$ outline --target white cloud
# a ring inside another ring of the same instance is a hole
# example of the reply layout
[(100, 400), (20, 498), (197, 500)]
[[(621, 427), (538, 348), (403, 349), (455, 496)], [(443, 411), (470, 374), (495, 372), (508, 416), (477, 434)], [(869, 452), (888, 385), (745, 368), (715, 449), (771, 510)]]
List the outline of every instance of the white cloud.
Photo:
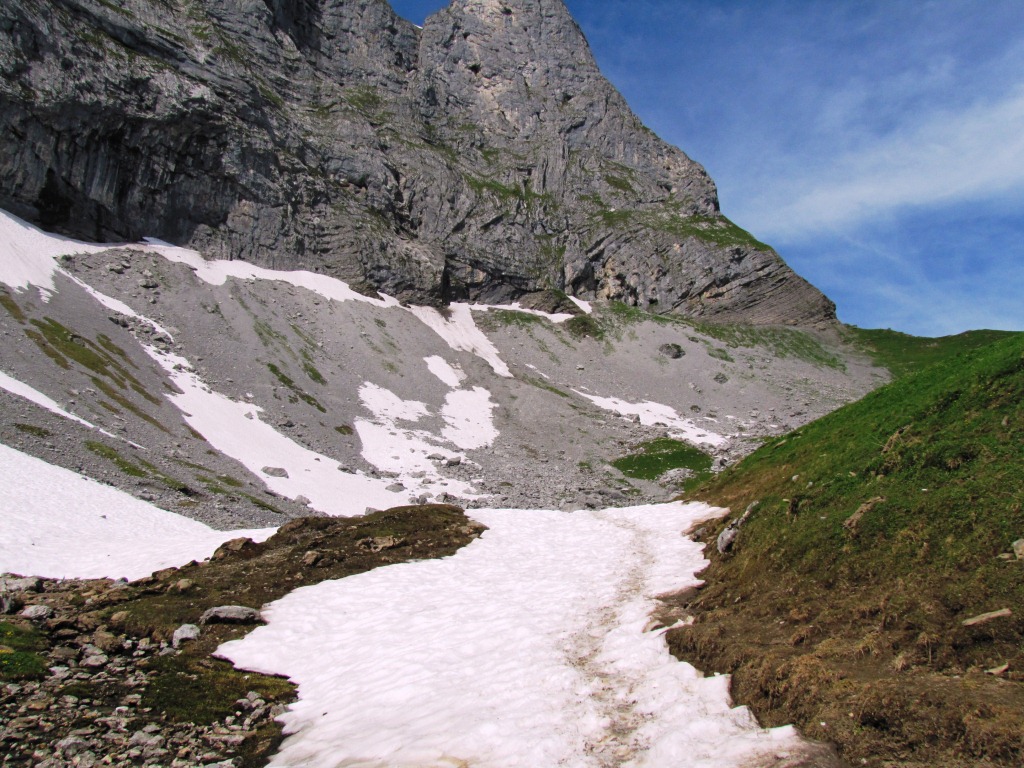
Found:
[(826, 231), (848, 231), (908, 208), (989, 199), (1024, 191), (1024, 88), (1019, 88), (1001, 100), (977, 104), (959, 112), (936, 111), (916, 120), (908, 121), (874, 143), (814, 166), (812, 173), (780, 179), (769, 196), (747, 201), (747, 208), (738, 218), (749, 228), (768, 239), (783, 243), (803, 240)]

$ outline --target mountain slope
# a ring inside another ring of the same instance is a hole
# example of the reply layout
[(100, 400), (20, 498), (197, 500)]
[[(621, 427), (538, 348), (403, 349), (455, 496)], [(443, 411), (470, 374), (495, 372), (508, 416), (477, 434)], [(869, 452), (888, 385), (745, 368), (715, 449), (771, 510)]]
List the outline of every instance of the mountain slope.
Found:
[(1019, 726), (1024, 709), (1022, 663), (1024, 572), (1012, 546), (1024, 536), (1024, 409), (1024, 336), (1016, 334), (919, 370), (783, 438), (771, 440), (742, 463), (712, 481), (698, 494), (739, 511), (758, 501), (727, 555), (715, 555), (708, 586), (692, 604), (699, 611), (696, 626), (674, 634), (674, 650), (710, 670), (733, 672), (736, 697), (752, 705), (765, 722), (797, 722), (812, 735), (838, 741), (847, 757), (878, 765), (1019, 765), (1024, 749)]
[(500, 302), (552, 287), (586, 299), (614, 299), (655, 311), (764, 324), (831, 325), (835, 307), (762, 244), (721, 216), (714, 184), (700, 166), (647, 130), (599, 71), (584, 37), (560, 0), (456, 0), (419, 29), (397, 17), (383, 0), (245, 3), (240, 0), (126, 0), (28, 0), (0, 9), (0, 127), (0, 206), (47, 228), (92, 241), (134, 241), (152, 235), (221, 258), (239, 258), (270, 267), (314, 269), (424, 305), (466, 299)]

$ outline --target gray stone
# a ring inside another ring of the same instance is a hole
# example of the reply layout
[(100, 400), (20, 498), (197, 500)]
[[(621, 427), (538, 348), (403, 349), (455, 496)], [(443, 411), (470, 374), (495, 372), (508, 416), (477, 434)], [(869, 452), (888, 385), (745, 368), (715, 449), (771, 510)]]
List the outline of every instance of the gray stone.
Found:
[(679, 344), (671, 343), (660, 345), (659, 349), (659, 353), (671, 359), (678, 359), (685, 356), (685, 351)]
[(261, 471), (268, 476), (282, 478), (288, 478), (289, 474), (285, 468), (265, 466)]
[(36, 577), (20, 577), (8, 575), (4, 575), (0, 577), (0, 594), (16, 592), (40, 592), (42, 585), (42, 580)]
[(201, 635), (201, 630), (197, 625), (191, 624), (184, 624), (176, 629), (172, 636), (172, 647), (179, 648), (184, 642), (198, 639)]
[(35, 620), (44, 620), (50, 618), (54, 613), (53, 609), (49, 606), (41, 604), (36, 604), (23, 609), (19, 615), (26, 619)]
[(204, 612), (199, 620), (201, 625), (212, 623), (239, 623), (244, 624), (261, 622), (261, 616), (259, 611), (249, 607), (232, 605), (211, 608)]
[[(147, 235), (198, 248), (211, 257), (244, 259), (277, 268), (317, 268), (414, 303), (437, 304), (454, 299), (503, 302), (555, 288), (583, 298), (610, 299), (645, 308), (671, 307), (684, 314), (757, 323), (834, 323), (834, 305), (788, 268), (778, 255), (721, 218), (715, 185), (700, 165), (644, 128), (598, 67), (587, 42), (561, 0), (454, 1), (418, 29), (382, 2), (204, 2), (202, 33), (179, 4), (133, 0), (89, 5), (88, 12), (67, 13), (65, 0), (24, 0), (5, 10), (0, 45), (5, 77), (0, 133), (19, 137), (0, 152), (0, 206), (52, 229), (91, 240), (134, 241)], [(230, 39), (232, 55), (208, 54), (207, 40)], [(102, 38), (108, 56), (80, 56)], [(124, 146), (132, 147), (132, 172), (124, 173)], [(158, 282), (145, 274), (139, 282), (150, 291)], [(250, 71), (260, 71), (262, 87), (254, 87)]]

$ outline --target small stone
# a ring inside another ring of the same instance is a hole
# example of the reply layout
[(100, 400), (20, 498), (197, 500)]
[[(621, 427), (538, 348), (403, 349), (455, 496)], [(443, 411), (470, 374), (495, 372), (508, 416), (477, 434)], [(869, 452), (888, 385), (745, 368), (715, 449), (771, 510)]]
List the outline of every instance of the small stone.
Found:
[(184, 593), (190, 590), (194, 586), (194, 582), (189, 579), (180, 579), (172, 585), (172, 590), (179, 593)]
[(679, 344), (671, 343), (660, 345), (658, 352), (661, 354), (671, 359), (678, 359), (684, 356), (685, 352)]
[(318, 552), (312, 551), (307, 551), (302, 558), (302, 564), (307, 567), (313, 567), (322, 559), (322, 555)]
[(1024, 560), (1024, 537), (1014, 542), (1012, 546), (1015, 555), (1018, 560)]
[(289, 475), (286, 469), (279, 467), (264, 466), (261, 471), (266, 475), (271, 477), (288, 478)]
[(461, 465), (462, 461), (462, 456), (454, 456), (449, 458), (444, 462), (446, 466), (452, 467)]
[(109, 620), (111, 625), (116, 626), (122, 626), (127, 622), (130, 617), (130, 613), (127, 611), (118, 611), (111, 615)]
[(404, 485), (401, 483), (394, 483), (386, 487), (386, 490), (390, 492), (400, 492), (406, 490)]
[(108, 656), (100, 652), (96, 651), (88, 654), (79, 662), (80, 666), (92, 669), (97, 669), (106, 665), (109, 661)]
[(294, 498), (295, 503), (304, 506), (308, 506), (312, 504), (311, 500), (307, 497), (303, 495), (300, 495)]
[(172, 648), (179, 648), (183, 642), (199, 639), (201, 631), (197, 625), (191, 624), (184, 624), (175, 630), (172, 636)]
[(262, 544), (258, 544), (249, 538), (243, 537), (227, 541), (218, 548), (211, 557), (211, 560), (220, 560), (232, 555), (238, 555), (249, 558), (254, 557), (262, 552), (264, 548)]
[(211, 623), (255, 623), (261, 621), (261, 616), (258, 610), (249, 607), (233, 605), (235, 606), (220, 606), (209, 609), (203, 613), (200, 619), (200, 625)]
[(995, 676), (1000, 677), (1004, 676), (1010, 669), (1010, 665), (1007, 663), (1000, 666), (986, 670), (986, 674)]
[(389, 549), (395, 548), (405, 543), (405, 539), (390, 536), (379, 537), (363, 539), (358, 542), (359, 546), (372, 552), (377, 553)]
[(34, 620), (44, 620), (50, 618), (54, 612), (52, 608), (46, 605), (40, 604), (36, 604), (28, 607), (21, 611), (20, 616), (27, 619)]

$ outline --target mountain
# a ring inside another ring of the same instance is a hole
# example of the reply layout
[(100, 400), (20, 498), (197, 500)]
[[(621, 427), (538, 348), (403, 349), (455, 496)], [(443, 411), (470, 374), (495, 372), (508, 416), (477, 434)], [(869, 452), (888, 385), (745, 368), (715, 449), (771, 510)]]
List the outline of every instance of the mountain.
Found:
[(722, 321), (828, 327), (834, 324), (834, 305), (787, 267), (776, 253), (722, 216), (714, 184), (699, 165), (646, 129), (599, 70), (586, 41), (560, 0), (456, 0), (418, 28), (396, 16), (384, 0), (124, 0), (27, 0), (0, 8), (0, 207), (55, 232), (96, 242), (135, 241), (146, 235), (199, 249), (209, 257), (246, 260), (266, 267), (314, 270), (415, 303), (436, 305), (459, 300), (506, 302), (551, 289), (589, 300), (613, 300), (653, 311)]

